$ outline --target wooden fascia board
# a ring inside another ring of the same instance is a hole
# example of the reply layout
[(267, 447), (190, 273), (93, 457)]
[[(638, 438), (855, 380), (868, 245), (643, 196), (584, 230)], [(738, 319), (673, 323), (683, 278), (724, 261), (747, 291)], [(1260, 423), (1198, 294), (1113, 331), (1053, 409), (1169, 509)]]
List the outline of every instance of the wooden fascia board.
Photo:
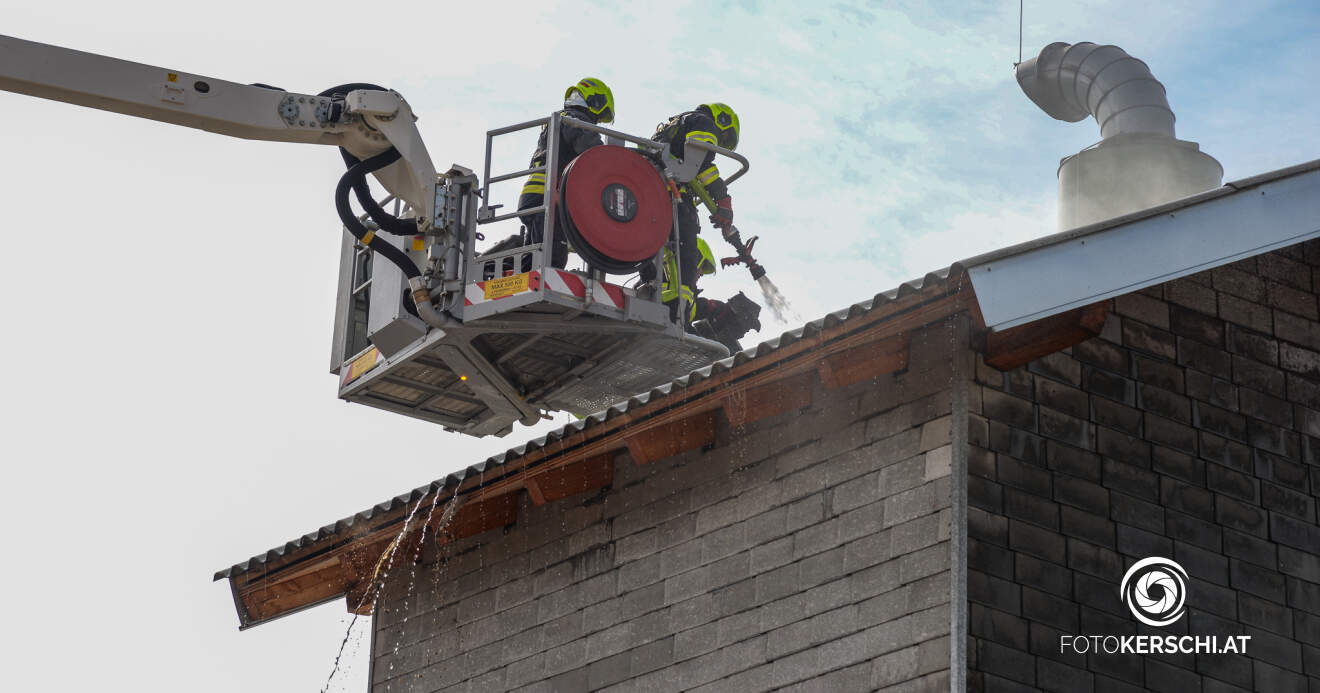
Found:
[(528, 478), (524, 480), (524, 487), (527, 491), (531, 500), (536, 506), (540, 506), (549, 502), (538, 480), (534, 478)]
[[(442, 517), (445, 500), (441, 498), (435, 505), (436, 512), (424, 518), (426, 533), (420, 521), (395, 547), (392, 536), (379, 537), (374, 542), (357, 544), (342, 554), (295, 573), (262, 583), (254, 584), (240, 593), (246, 611), (256, 620), (266, 620), (279, 613), (316, 603), (340, 593), (346, 593), (350, 613), (371, 613), (377, 567), (389, 559), (388, 553), (394, 551), (394, 562), (412, 560), (416, 556), (422, 536), (434, 536)], [(514, 523), (517, 515), (516, 497), (511, 493), (498, 497), (462, 503), (442, 535), (438, 537), (441, 542), (454, 541)]]
[(320, 602), (343, 593), (348, 587), (346, 576), (340, 565), (325, 567), (298, 577), (267, 584), (239, 594), (251, 623), (268, 620), (281, 614)]
[(612, 454), (605, 454), (585, 459), (579, 462), (548, 469), (543, 472), (528, 475), (525, 480), (526, 487), (534, 503), (539, 505), (604, 487), (611, 484), (613, 480), (614, 459)]
[(815, 374), (809, 370), (759, 386), (748, 388), (733, 388), (721, 396), (721, 405), (731, 426), (738, 427), (787, 412), (809, 406), (813, 400)]
[(901, 371), (907, 367), (910, 345), (910, 333), (905, 333), (868, 342), (820, 359), (817, 368), (824, 386), (830, 389), (849, 385), (886, 374)]
[(715, 424), (713, 411), (703, 411), (668, 423), (662, 426), (649, 427), (626, 436), (624, 442), (631, 456), (636, 464), (646, 464), (690, 450), (713, 444), (715, 440)]
[[(451, 542), (498, 528), (510, 525), (517, 521), (517, 497), (513, 492), (493, 497), (466, 499), (460, 503), (451, 521), (438, 538), (443, 542)], [(442, 518), (437, 514), (431, 521), (433, 531), (439, 529), (438, 525)], [(437, 506), (443, 505), (443, 499)]]
[(1029, 362), (1099, 335), (1108, 314), (1109, 301), (1104, 301), (1074, 309), (1000, 332), (992, 332), (985, 335), (985, 363), (999, 370), (1011, 370)]

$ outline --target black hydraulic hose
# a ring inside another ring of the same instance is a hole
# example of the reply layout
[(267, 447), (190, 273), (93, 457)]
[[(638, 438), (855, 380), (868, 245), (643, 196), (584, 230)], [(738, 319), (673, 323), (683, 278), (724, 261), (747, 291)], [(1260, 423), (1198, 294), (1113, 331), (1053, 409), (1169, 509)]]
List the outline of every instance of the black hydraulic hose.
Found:
[[(354, 193), (364, 210), (385, 231), (392, 234), (410, 236), (418, 234), (418, 229), (415, 219), (409, 218), (400, 218), (385, 211), (375, 200), (371, 193), (367, 180), (364, 176), (360, 181), (355, 182), (353, 189)], [(341, 148), (341, 152), (349, 168), (361, 162), (356, 157)], [(376, 170), (397, 161), (401, 156), (397, 150), (392, 147), (383, 154), (393, 153), (394, 156), (382, 165), (371, 170)]]
[(319, 93), (318, 96), (325, 97), (342, 97), (351, 91), (362, 90), (389, 91), (384, 87), (369, 83), (346, 83), (329, 88)]
[(359, 183), (364, 182), (366, 174), (390, 164), (400, 156), (396, 149), (392, 148), (384, 152), (351, 166), (340, 179), (335, 191), (335, 204), (342, 223), (356, 239), (372, 250), (379, 253), (395, 265), (410, 279), (421, 277), (421, 271), (407, 254), (386, 240), (375, 236), (354, 214), (349, 202), (349, 191)]
[[(366, 213), (380, 226), (381, 230), (397, 235), (415, 235), (417, 231), (416, 221), (412, 219), (402, 219), (387, 212), (374, 200), (365, 175), (353, 183), (353, 191)], [(320, 97), (342, 98), (351, 91), (360, 90), (389, 91), (384, 87), (369, 83), (347, 83), (329, 88), (319, 93)], [(347, 168), (351, 168), (362, 162), (342, 146), (339, 150)], [(386, 151), (395, 152), (395, 158), (370, 170), (376, 170), (399, 159), (398, 151), (392, 148)]]

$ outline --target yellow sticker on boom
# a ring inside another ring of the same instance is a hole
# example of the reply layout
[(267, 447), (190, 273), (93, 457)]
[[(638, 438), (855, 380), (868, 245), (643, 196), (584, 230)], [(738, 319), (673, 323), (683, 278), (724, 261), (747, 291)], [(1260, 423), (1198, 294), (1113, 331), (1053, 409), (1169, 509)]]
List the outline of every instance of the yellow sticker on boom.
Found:
[(530, 290), (530, 273), (523, 273), (515, 275), (489, 280), (484, 285), (484, 298), (488, 300), (502, 298)]
[(352, 382), (365, 373), (369, 371), (376, 366), (380, 359), (380, 353), (376, 347), (372, 347), (352, 361), (345, 376), (341, 385), (342, 386)]

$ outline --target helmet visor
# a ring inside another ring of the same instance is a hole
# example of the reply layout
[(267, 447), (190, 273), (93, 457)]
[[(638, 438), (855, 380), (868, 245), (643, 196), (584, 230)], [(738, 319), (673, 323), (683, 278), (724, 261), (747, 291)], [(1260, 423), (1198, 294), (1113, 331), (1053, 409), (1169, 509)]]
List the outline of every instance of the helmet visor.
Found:
[[(738, 142), (738, 128), (733, 115), (722, 107), (714, 110), (713, 116), (720, 130), (718, 137), (719, 145), (727, 149), (734, 150)], [(717, 106), (723, 106), (718, 103)]]
[(598, 115), (600, 122), (609, 123), (613, 122), (614, 116), (612, 108), (610, 107), (609, 100), (605, 94), (597, 93), (586, 97), (586, 102), (589, 110)]

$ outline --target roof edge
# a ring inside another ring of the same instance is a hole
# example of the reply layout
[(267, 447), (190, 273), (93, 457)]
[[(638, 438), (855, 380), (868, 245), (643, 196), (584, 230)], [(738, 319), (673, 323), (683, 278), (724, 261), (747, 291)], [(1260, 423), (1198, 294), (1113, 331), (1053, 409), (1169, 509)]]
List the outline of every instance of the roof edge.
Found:
[(1225, 183), (1219, 187), (1152, 207), (1136, 211), (1106, 220), (1044, 236), (968, 258), (955, 264), (969, 269), (1045, 247), (1056, 245), (1102, 232), (1113, 228), (1160, 215), (1262, 185), (1320, 169), (1320, 158), (1303, 163)]
[[(934, 272), (825, 317), (681, 378), (666, 386), (636, 396), (585, 419), (571, 423), (540, 438), (398, 496), (238, 564), (214, 573), (213, 580), (230, 579), (237, 603), (243, 602), (243, 593), (269, 586), (285, 575), (295, 576), (300, 567), (360, 544), (376, 542), (386, 529), (396, 529), (411, 505), (440, 490), (451, 488), (464, 495), (520, 476), (525, 470), (569, 456), (585, 454), (643, 423), (679, 408), (703, 402), (739, 382), (753, 382), (769, 373), (784, 375), (828, 344), (840, 348), (880, 327), (891, 324), (898, 333), (961, 311), (975, 311), (975, 295), (963, 269), (956, 264), (944, 271)], [(270, 615), (246, 621), (242, 604), (236, 604), (244, 628), (271, 619)], [(478, 484), (474, 472), (481, 473), (484, 478)], [(257, 571), (259, 575), (243, 580)]]

